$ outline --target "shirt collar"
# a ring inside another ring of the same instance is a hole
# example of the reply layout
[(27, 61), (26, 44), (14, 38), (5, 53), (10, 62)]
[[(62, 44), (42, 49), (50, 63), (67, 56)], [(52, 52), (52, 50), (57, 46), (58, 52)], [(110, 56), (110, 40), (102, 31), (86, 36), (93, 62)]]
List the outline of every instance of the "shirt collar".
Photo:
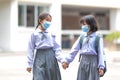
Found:
[[(96, 36), (96, 32), (93, 32), (93, 33), (89, 35), (91, 37), (92, 37)], [(87, 33), (85, 33), (85, 37), (87, 37), (88, 36)]]
[(35, 31), (39, 33), (40, 31), (40, 33), (43, 32), (48, 33), (48, 30), (46, 30), (42, 31), (42, 30), (38, 28), (38, 29)]

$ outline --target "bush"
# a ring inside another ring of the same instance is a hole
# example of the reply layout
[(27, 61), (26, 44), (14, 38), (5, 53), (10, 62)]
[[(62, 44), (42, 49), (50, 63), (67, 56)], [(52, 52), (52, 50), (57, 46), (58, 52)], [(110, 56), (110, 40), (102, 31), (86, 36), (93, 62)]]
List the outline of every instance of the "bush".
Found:
[(107, 48), (110, 50), (120, 50), (120, 44), (117, 42), (120, 38), (120, 31), (115, 31), (105, 36), (106, 41), (107, 45)]
[(111, 33), (107, 35), (106, 35), (105, 39), (106, 37), (106, 40), (113, 42), (115, 40), (119, 39), (120, 37), (120, 31), (115, 31)]

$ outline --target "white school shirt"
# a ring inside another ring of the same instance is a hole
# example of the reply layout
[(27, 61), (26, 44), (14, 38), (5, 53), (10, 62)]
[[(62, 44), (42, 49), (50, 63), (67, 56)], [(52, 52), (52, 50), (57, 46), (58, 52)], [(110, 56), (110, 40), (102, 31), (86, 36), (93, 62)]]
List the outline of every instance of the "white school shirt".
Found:
[(35, 30), (31, 35), (30, 40), (29, 38), (28, 48), (28, 52), (27, 57), (28, 67), (32, 67), (33, 66), (34, 54), (35, 49), (40, 49), (53, 48), (53, 49), (55, 52), (55, 56), (60, 63), (62, 59), (61, 51), (61, 47), (60, 45), (56, 40), (56, 35), (53, 35), (50, 31), (46, 30), (43, 32), (45, 35), (46, 39), (41, 40), (41, 39), (43, 35), (41, 30), (39, 29)]
[[(73, 60), (78, 52), (80, 52), (80, 54), (86, 54), (93, 55), (97, 55), (98, 54), (99, 60), (98, 64), (99, 62), (98, 67), (100, 68), (104, 68), (105, 66), (104, 62), (103, 47), (103, 38), (101, 37), (99, 42), (98, 53), (96, 53), (96, 50), (94, 48), (94, 44), (92, 44), (96, 42), (94, 42), (97, 35), (97, 33), (95, 32), (93, 33), (91, 35), (87, 36), (87, 34), (84, 35), (83, 44), (82, 42), (82, 47), (80, 50), (80, 37), (82, 36), (79, 36), (79, 37), (76, 41), (72, 47), (71, 51), (70, 52), (65, 58), (63, 61), (63, 62), (67, 62), (68, 64), (73, 61)], [(88, 43), (86, 43), (86, 41), (88, 37), (90, 38)]]

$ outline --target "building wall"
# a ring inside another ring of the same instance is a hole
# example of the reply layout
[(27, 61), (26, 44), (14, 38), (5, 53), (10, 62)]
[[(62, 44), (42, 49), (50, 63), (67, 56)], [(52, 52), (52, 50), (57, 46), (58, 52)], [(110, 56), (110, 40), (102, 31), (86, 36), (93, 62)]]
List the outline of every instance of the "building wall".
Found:
[(85, 0), (73, 0), (75, 1), (71, 0), (63, 0), (62, 3), (62, 4), (67, 5), (72, 5), (81, 6), (92, 7), (96, 7), (100, 8), (98, 7), (109, 8), (120, 8), (120, 4), (119, 6), (120, 1), (118, 0), (108, 0), (110, 1), (106, 0), (96, 0), (98, 1), (94, 0), (89, 0), (91, 1)]
[[(75, 20), (79, 20), (79, 16), (73, 14), (73, 16), (66, 15), (68, 16), (63, 15), (61, 10), (62, 5), (68, 5), (72, 7), (72, 6), (85, 7), (95, 7), (99, 9), (100, 8), (109, 8), (110, 10), (110, 18), (109, 16), (110, 24), (109, 22), (110, 26), (108, 30), (107, 30), (108, 32), (112, 30), (120, 30), (119, 26), (120, 16), (120, 8), (119, 3), (120, 1), (116, 0), (110, 0), (109, 2), (107, 1), (101, 0), (97, 0), (96, 4), (94, 4), (96, 0), (89, 0), (91, 1), (85, 0), (73, 0), (75, 1), (67, 0), (62, 0), (64, 1), (56, 0), (41, 0), (43, 1), (37, 0), (1, 0), (0, 3), (0, 38), (0, 50), (7, 51), (26, 51), (27, 49), (28, 40), (31, 33), (34, 31), (35, 27), (29, 28), (25, 26), (26, 27), (22, 27), (18, 26), (18, 5), (21, 4), (27, 4), (34, 5), (32, 4), (41, 5), (51, 5), (50, 10), (50, 12), (53, 17), (53, 23), (51, 28), (49, 29), (58, 35), (59, 36), (57, 40), (61, 43), (61, 34), (63, 35), (67, 35), (70, 39), (71, 40), (72, 40), (70, 44), (71, 46), (74, 43), (75, 35), (77, 35), (81, 32), (78, 30), (73, 30), (73, 27), (78, 28), (80, 27), (72, 24), (78, 24), (75, 22), (76, 23), (72, 23), (71, 19), (70, 21), (70, 17), (74, 19)], [(68, 30), (62, 30), (62, 18), (60, 17), (66, 18), (64, 19), (65, 21), (63, 22), (66, 22), (71, 23), (69, 24), (73, 26)], [(107, 4), (102, 4), (105, 3)], [(68, 21), (65, 20), (67, 19)], [(103, 30), (102, 33), (104, 32)]]
[(119, 25), (120, 21), (120, 9), (111, 9), (110, 12), (110, 30), (120, 30), (120, 23)]
[(7, 2), (1, 2), (0, 5), (0, 49), (1, 51), (5, 51), (10, 50), (10, 1), (5, 1)]

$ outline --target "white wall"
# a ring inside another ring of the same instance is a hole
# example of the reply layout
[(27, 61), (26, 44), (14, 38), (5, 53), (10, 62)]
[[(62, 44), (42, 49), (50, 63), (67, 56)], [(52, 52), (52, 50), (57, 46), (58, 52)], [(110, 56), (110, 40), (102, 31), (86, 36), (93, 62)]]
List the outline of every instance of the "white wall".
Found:
[(120, 8), (120, 4), (119, 6), (120, 1), (118, 0), (62, 0), (62, 4), (75, 5), (84, 6), (97, 7), (101, 7), (114, 8)]
[(0, 50), (7, 51), (11, 50), (10, 49), (10, 2), (8, 1), (4, 2), (1, 2), (0, 5)]
[(110, 12), (110, 30), (114, 30), (112, 31), (116, 30), (120, 30), (120, 9), (111, 9)]
[[(27, 3), (31, 3), (33, 2), (37, 4), (43, 3), (48, 4), (52, 4), (50, 12), (53, 18), (51, 30), (52, 31), (57, 34), (58, 38), (58, 40), (61, 44), (61, 15), (62, 17), (61, 10), (61, 4), (69, 4), (76, 6), (74, 5), (87, 6), (101, 7), (101, 4), (103, 7), (107, 7), (114, 8), (110, 10), (110, 29), (113, 30), (120, 30), (119, 24), (120, 18), (120, 11), (118, 3), (120, 3), (116, 1), (116, 0), (112, 3), (117, 5), (111, 5), (111, 0), (106, 4), (102, 4), (104, 2), (105, 3), (104, 0), (98, 0), (99, 1), (95, 4), (93, 4), (96, 0), (90, 0), (92, 1), (84, 0), (73, 0), (75, 1), (67, 0), (62, 0), (64, 1), (58, 0), (41, 0), (43, 1), (37, 0), (9, 0), (4, 2), (0, 2), (0, 50), (9, 51), (9, 50), (14, 51), (26, 51), (29, 37), (32, 31), (34, 31), (34, 29), (24, 28), (22, 28), (18, 27), (18, 3), (20, 2)], [(115, 7), (118, 7), (118, 10), (117, 8), (115, 9)]]
[(61, 7), (61, 1), (59, 0), (57, 0), (53, 2), (50, 9), (50, 13), (52, 16), (52, 25), (50, 29), (50, 30), (56, 34), (58, 42), (61, 44), (61, 28), (62, 30), (61, 25), (62, 25), (61, 22), (61, 14), (62, 16)]
[(57, 0), (18, 0), (19, 2), (24, 3), (29, 3), (33, 4), (34, 3), (39, 4), (44, 3), (42, 4), (46, 3), (44, 4), (50, 4), (55, 1)]
[(19, 37), (18, 34), (18, 4), (17, 0), (12, 0), (10, 3), (10, 9), (11, 7), (10, 11), (11, 9), (10, 14), (10, 32), (11, 36), (10, 34), (11, 39), (9, 40), (11, 40), (10, 43), (10, 47), (11, 51), (15, 51), (18, 50), (19, 44), (20, 43), (21, 43), (18, 38)]
[(120, 31), (120, 9), (117, 9), (116, 18), (116, 24), (115, 22), (116, 26), (115, 27), (117, 31)]

